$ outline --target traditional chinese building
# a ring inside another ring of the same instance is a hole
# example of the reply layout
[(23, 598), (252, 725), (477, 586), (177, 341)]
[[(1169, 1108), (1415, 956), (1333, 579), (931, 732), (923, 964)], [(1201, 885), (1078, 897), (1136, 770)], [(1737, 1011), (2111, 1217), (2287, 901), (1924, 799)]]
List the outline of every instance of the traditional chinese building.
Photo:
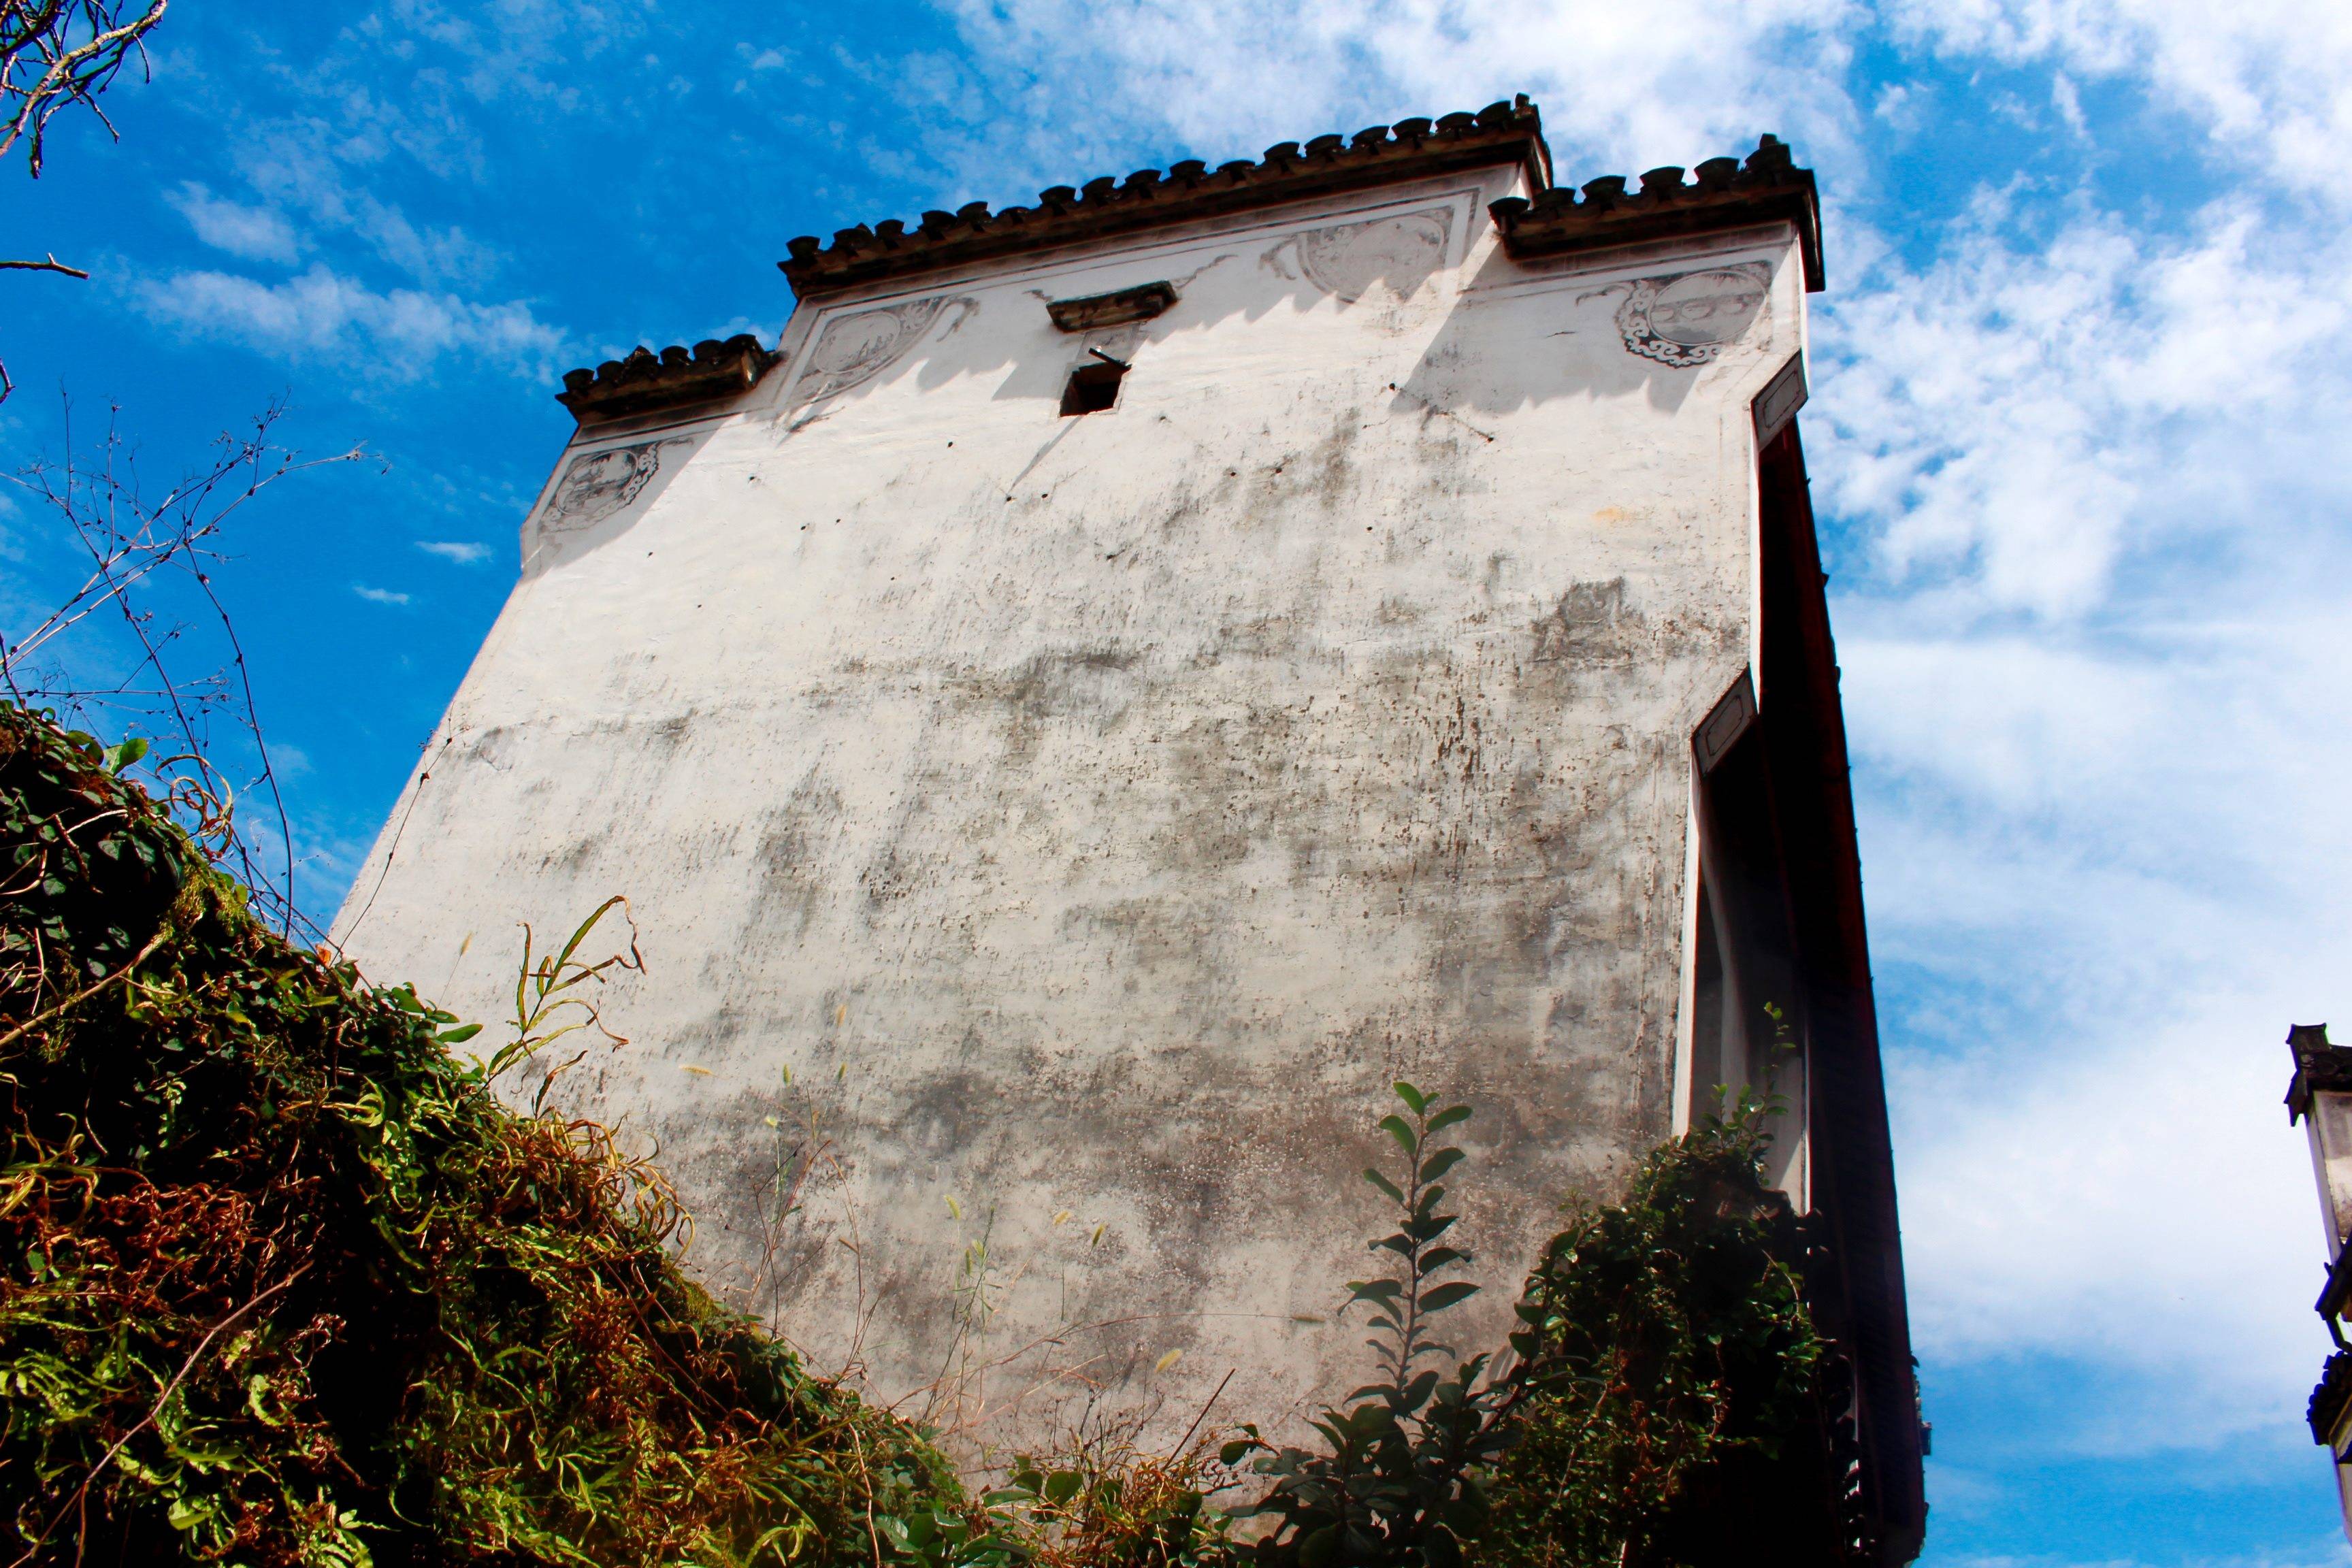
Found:
[(520, 575), (338, 922), (353, 956), (483, 1017), (509, 1011), (520, 919), (562, 930), (611, 893), (629, 896), (648, 971), (613, 988), (606, 1015), (634, 1043), (590, 1052), (555, 1094), (654, 1144), (698, 1222), (689, 1261), (830, 1365), (984, 1441), (1124, 1420), (1167, 1442), (1200, 1418), (1290, 1423), (1361, 1382), (1360, 1325), (1333, 1313), (1380, 1215), (1360, 1172), (1396, 1078), (1475, 1105), (1454, 1189), (1487, 1293), (1465, 1310), (1457, 1343), (1500, 1342), (1515, 1287), (1570, 1194), (1608, 1195), (1643, 1153), (1745, 1087), (1782, 1096), (1775, 1173), (1822, 1243), (1813, 1294), (1852, 1391), (1832, 1437), (1853, 1537), (1869, 1561), (1904, 1562), (1920, 1541), (1920, 1436), (1838, 684), (1797, 419), (1806, 395), (1806, 298), (1825, 278), (1813, 179), (1769, 136), (1748, 157), (1559, 186), (1533, 106), (1518, 102), (1045, 192), (1032, 207), (969, 207), (790, 244), (795, 309), (774, 346), (747, 336), (572, 373), (562, 395), (579, 426), (522, 527)]

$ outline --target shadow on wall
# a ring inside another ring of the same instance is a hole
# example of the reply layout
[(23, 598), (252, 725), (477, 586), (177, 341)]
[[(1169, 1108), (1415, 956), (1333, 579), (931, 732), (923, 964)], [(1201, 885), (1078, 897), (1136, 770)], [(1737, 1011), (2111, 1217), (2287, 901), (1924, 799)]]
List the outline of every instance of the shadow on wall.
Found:
[[(1406, 309), (1442, 269), (1459, 264), (1476, 194), (1465, 192), (1418, 209), (1300, 231), (1271, 240), (1255, 235), (1170, 279), (1179, 299), (1165, 315), (1075, 334), (1056, 330), (1042, 307), (1050, 296), (1042, 289), (1006, 291), (988, 306), (1013, 305), (1034, 312), (1032, 331), (958, 336), (983, 303), (971, 296), (946, 294), (900, 300), (835, 316), (822, 328), (781, 408), (787, 434), (835, 415), (839, 400), (912, 374), (926, 392), (961, 377), (1005, 372), (992, 398), (1059, 403), (1071, 370), (1089, 363), (1097, 348), (1123, 361), (1184, 333), (1205, 331), (1235, 316), (1255, 321), (1286, 304), (1302, 312), (1332, 297), (1343, 312), (1360, 309), (1384, 312), (1389, 329), (1402, 333), (1419, 321), (1419, 309)], [(1138, 269), (1134, 259), (1109, 257), (1099, 269), (1106, 279)], [(1092, 285), (1073, 280), (1062, 292), (1086, 292)]]
[[(945, 293), (839, 314), (825, 322), (776, 414), (788, 434), (839, 414), (846, 405), (909, 375), (926, 392), (961, 377), (1004, 373), (992, 397), (1058, 404), (1072, 369), (1088, 363), (1096, 348), (1123, 360), (1235, 318), (1255, 322), (1286, 305), (1301, 314), (1331, 299), (1340, 313), (1373, 312), (1379, 329), (1400, 335), (1428, 329), (1427, 294), (1446, 289), (1445, 270), (1462, 266), (1484, 215), (1466, 193), (1423, 208), (1239, 244), (1176, 278), (1177, 303), (1153, 320), (1076, 334), (1056, 330), (1042, 307), (1049, 296), (1036, 288), (988, 299)], [(1644, 395), (1661, 410), (1677, 408), (1705, 369), (1725, 353), (1760, 355), (1777, 335), (1769, 303), (1773, 264), (1745, 260), (1676, 269), (1546, 296), (1559, 327), (1531, 344), (1514, 286), (1540, 280), (1544, 273), (1494, 251), (1454, 297), (1422, 364), (1401, 386), (1400, 412), (1419, 403), (1496, 412), (1558, 398)], [(1035, 298), (1029, 331), (965, 331), (981, 311), (1025, 307)], [(1101, 268), (1103, 290), (1130, 283), (1138, 263), (1113, 258)]]
[[(1500, 414), (1561, 399), (1607, 400), (1643, 395), (1659, 412), (1675, 412), (1717, 363), (1745, 366), (1775, 352), (1774, 263), (1737, 259), (1560, 288), (1558, 264), (1531, 268), (1490, 249), (1480, 270), (1444, 297), (1483, 220), (1475, 193), (1463, 192), (1423, 207), (1238, 244), (1172, 279), (1177, 301), (1158, 317), (1071, 333), (1053, 325), (1041, 288), (901, 299), (829, 316), (795, 367), (782, 367), (757, 394), (780, 443), (908, 378), (924, 393), (962, 378), (998, 377), (990, 401), (1034, 403), (1048, 448), (1073, 426), (1051, 420), (1076, 368), (1144, 360), (1154, 347), (1241, 319), (1255, 322), (1286, 307), (1301, 315), (1325, 302), (1388, 336), (1428, 335), (1417, 364), (1393, 386), (1389, 416), (1428, 419)], [(709, 427), (691, 434), (645, 433), (573, 454), (533, 517), (524, 576), (593, 550), (626, 531), (711, 437)], [(1097, 271), (1101, 289), (1129, 285), (1149, 262), (1111, 257)], [(1097, 287), (1097, 279), (1069, 279), (1063, 293)]]
[(1542, 274), (1496, 251), (1462, 292), (1411, 376), (1400, 384), (1391, 414), (1434, 410), (1497, 414), (1570, 397), (1596, 401), (1642, 395), (1658, 412), (1675, 413), (1717, 362), (1746, 367), (1771, 355), (1780, 334), (1771, 307), (1776, 265), (1761, 260), (1722, 261), (1702, 266), (1663, 264), (1661, 272), (1542, 293), (1543, 331), (1531, 337), (1527, 285)]
[(708, 427), (689, 434), (644, 434), (633, 438), (572, 453), (526, 526), (521, 576), (528, 581), (562, 562), (593, 551), (631, 529), (709, 440), (714, 431)]

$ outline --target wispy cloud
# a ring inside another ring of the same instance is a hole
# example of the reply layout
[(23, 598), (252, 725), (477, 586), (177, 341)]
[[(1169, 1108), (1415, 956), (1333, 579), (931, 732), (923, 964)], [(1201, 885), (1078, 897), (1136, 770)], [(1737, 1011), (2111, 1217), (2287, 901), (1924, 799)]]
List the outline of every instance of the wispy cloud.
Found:
[[(1991, 199), (1954, 230), (1936, 265), (1921, 272), (1889, 264), (1828, 311), (1822, 340), (1833, 502), (1868, 525), (1880, 566), (1912, 585), (1957, 582), (1975, 605), (2062, 616), (2104, 604), (2119, 552), (2170, 528), (2205, 536), (2228, 527), (2238, 458), (2204, 447), (2192, 465), (2181, 445), (2231, 427), (2254, 438), (2283, 428), (2310, 430), (2302, 388), (2330, 373), (2352, 324), (2351, 235), (2266, 225), (2251, 205), (2231, 198), (2208, 205), (2185, 237), (2139, 234), (2113, 214), (2023, 219)], [(2303, 469), (2291, 448), (2276, 475)]]
[(369, 602), (387, 605), (407, 605), (411, 601), (411, 596), (408, 593), (354, 584), (352, 591), (360, 597)]
[(240, 171), (254, 191), (273, 207), (299, 212), (315, 227), (354, 237), (377, 261), (398, 268), (423, 285), (479, 282), (499, 270), (501, 256), (455, 225), (418, 226), (399, 205), (383, 199), (369, 183), (384, 153), (367, 138), (317, 120), (303, 118), (262, 123), (250, 132)]
[(259, 352), (293, 357), (331, 353), (351, 356), (364, 375), (394, 380), (412, 379), (430, 373), (445, 354), (467, 357), (512, 374), (543, 375), (558, 358), (564, 340), (556, 329), (536, 319), (527, 302), (477, 303), (452, 294), (402, 289), (378, 292), (320, 264), (276, 284), (214, 270), (184, 272), (134, 288), (133, 300), (152, 319), (193, 336), (229, 339)]
[(2337, 587), (2352, 574), (2352, 489), (2332, 459), (2352, 391), (2352, 233), (2231, 194), (2158, 228), (2074, 196), (2033, 209), (1984, 195), (1918, 268), (1882, 253), (1819, 324), (1819, 401), (1809, 416), (1819, 498), (1842, 525), (1838, 608), (1877, 949), (1895, 1011), (1890, 1030), (1915, 1324), (1924, 1356), (1948, 1363), (2050, 1352), (2107, 1370), (2116, 1396), (2074, 1410), (2048, 1437), (2091, 1453), (2210, 1447), (2254, 1428), (2291, 1429), (2326, 1342), (2308, 1308), (2323, 1251), (2302, 1142), (2280, 1114), (2286, 1025), (2335, 1012), (2352, 952), (2352, 836), (2336, 804), (2352, 753), (2351, 638)]
[(475, 564), (488, 560), (492, 552), (488, 545), (474, 542), (416, 541), (416, 548), (457, 564)]
[(165, 200), (187, 220), (203, 244), (247, 259), (291, 264), (299, 259), (299, 247), (293, 226), (281, 213), (268, 207), (246, 205), (214, 195), (205, 184), (186, 181), (177, 191), (166, 193)]
[(2252, 164), (2307, 194), (2343, 200), (2342, 149), (2352, 141), (2352, 9), (2324, 0), (2254, 0), (2218, 6), (2195, 0), (1895, 0), (1889, 7), (1902, 32), (1951, 53), (2012, 63), (2054, 61), (2084, 79), (2119, 79), (2141, 88), (2192, 119), (2223, 156)]
[[(1363, 119), (1475, 109), (1517, 89), (1539, 96), (1556, 148), (1570, 158), (1696, 160), (1751, 144), (1760, 128), (1803, 134), (1813, 149), (1845, 140), (1853, 114), (1840, 79), (1853, 51), (1845, 34), (1865, 16), (1852, 0), (1771, 0), (1730, 8), (1696, 0), (1662, 0), (1637, 9), (1527, 0), (1466, 5), (1366, 5), (1341, 0), (950, 0), (986, 79), (980, 84), (936, 68), (909, 84), (956, 118), (977, 115), (985, 129), (950, 157), (1002, 166), (1017, 160), (1066, 179), (1074, 158), (1124, 153), (1124, 146), (1086, 146), (1088, 126), (1120, 125), (1132, 142), (1153, 117), (1204, 155), (1233, 157), (1327, 129), (1353, 130)], [(1243, 38), (1249, 47), (1204, 47), (1204, 40)], [(1005, 139), (1023, 123), (1038, 128), (1024, 140)]]

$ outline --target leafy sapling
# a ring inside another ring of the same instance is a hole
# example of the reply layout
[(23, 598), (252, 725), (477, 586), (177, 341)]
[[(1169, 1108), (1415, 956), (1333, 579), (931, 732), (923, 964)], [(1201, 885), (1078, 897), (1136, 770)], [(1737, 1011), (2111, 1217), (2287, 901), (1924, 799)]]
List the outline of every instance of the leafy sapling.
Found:
[(1381, 1377), (1352, 1393), (1347, 1411), (1328, 1411), (1313, 1425), (1328, 1447), (1325, 1454), (1273, 1446), (1252, 1426), (1221, 1452), (1227, 1466), (1255, 1455), (1251, 1469), (1275, 1481), (1265, 1497), (1244, 1514), (1274, 1516), (1278, 1523), (1255, 1550), (1270, 1568), (1457, 1568), (1463, 1542), (1480, 1533), (1488, 1510), (1479, 1475), (1510, 1446), (1507, 1415), (1519, 1396), (1517, 1384), (1486, 1379), (1486, 1355), (1455, 1362), (1450, 1376), (1439, 1369), (1454, 1349), (1433, 1338), (1430, 1320), (1475, 1295), (1481, 1287), (1465, 1279), (1437, 1279), (1473, 1261), (1469, 1254), (1445, 1242), (1459, 1216), (1439, 1211), (1447, 1192), (1441, 1179), (1466, 1158), (1463, 1149), (1439, 1143), (1440, 1135), (1472, 1115), (1465, 1104), (1433, 1109), (1432, 1099), (1408, 1081), (1392, 1086), (1406, 1110), (1379, 1122), (1403, 1156), (1396, 1176), (1368, 1167), (1362, 1176), (1393, 1205), (1395, 1230), (1369, 1245), (1392, 1261), (1382, 1278), (1348, 1282), (1348, 1306), (1369, 1306)]
[(1378, 1124), (1397, 1143), (1405, 1159), (1402, 1184), (1371, 1166), (1362, 1172), (1363, 1178), (1398, 1206), (1397, 1231), (1370, 1244), (1371, 1250), (1392, 1253), (1401, 1265), (1396, 1275), (1367, 1281), (1349, 1281), (1348, 1307), (1362, 1301), (1370, 1307), (1376, 1337), (1366, 1342), (1383, 1360), (1390, 1381), (1359, 1389), (1350, 1398), (1382, 1397), (1402, 1416), (1426, 1400), (1438, 1375), (1433, 1371), (1415, 1375), (1415, 1364), (1424, 1357), (1453, 1352), (1452, 1347), (1430, 1340), (1427, 1319), (1476, 1294), (1479, 1285), (1460, 1279), (1432, 1284), (1437, 1273), (1472, 1262), (1470, 1255), (1440, 1242), (1459, 1216), (1435, 1212), (1447, 1189), (1438, 1180), (1467, 1156), (1460, 1147), (1428, 1148), (1430, 1140), (1472, 1115), (1468, 1105), (1454, 1105), (1431, 1113), (1428, 1098), (1408, 1081), (1392, 1086), (1414, 1120), (1391, 1113)]

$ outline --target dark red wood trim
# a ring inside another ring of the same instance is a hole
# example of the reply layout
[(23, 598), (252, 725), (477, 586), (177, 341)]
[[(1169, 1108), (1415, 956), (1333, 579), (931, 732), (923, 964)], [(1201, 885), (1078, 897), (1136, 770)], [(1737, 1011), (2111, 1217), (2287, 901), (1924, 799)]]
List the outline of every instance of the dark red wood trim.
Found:
[(1875, 1528), (1877, 1562), (1893, 1566), (1916, 1556), (1926, 1524), (1921, 1446), (1890, 1134), (1867, 941), (1848, 750), (1820, 553), (1798, 427), (1793, 421), (1760, 452), (1762, 613), (1759, 708), (1799, 963), (1804, 978), (1811, 1046), (1816, 1201), (1830, 1235), (1843, 1333), (1855, 1363), (1864, 1506)]

